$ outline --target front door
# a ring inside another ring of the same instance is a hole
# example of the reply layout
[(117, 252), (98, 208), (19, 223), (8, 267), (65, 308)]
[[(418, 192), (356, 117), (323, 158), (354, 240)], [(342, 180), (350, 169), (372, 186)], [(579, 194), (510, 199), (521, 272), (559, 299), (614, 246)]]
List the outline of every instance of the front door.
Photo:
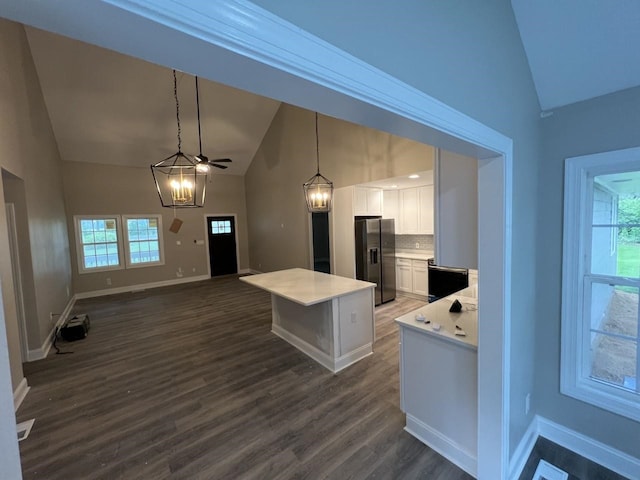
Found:
[(212, 277), (237, 273), (236, 243), (235, 234), (235, 218), (232, 216), (207, 217), (208, 236), (210, 268)]

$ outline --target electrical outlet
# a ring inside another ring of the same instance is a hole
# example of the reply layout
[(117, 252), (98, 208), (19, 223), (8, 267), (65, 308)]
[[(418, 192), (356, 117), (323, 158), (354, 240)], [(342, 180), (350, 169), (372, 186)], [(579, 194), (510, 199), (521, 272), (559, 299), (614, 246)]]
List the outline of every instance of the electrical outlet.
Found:
[(112, 285), (112, 281), (110, 277), (107, 277), (106, 279), (106, 283), (109, 287), (110, 286)]
[(525, 397), (525, 415), (529, 415), (528, 414), (530, 410), (530, 399), (531, 395), (529, 392)]
[(54, 313), (52, 312), (50, 312), (50, 321), (53, 321), (54, 317)]
[(420, 248), (420, 243), (418, 242), (415, 243), (415, 248), (418, 249)]

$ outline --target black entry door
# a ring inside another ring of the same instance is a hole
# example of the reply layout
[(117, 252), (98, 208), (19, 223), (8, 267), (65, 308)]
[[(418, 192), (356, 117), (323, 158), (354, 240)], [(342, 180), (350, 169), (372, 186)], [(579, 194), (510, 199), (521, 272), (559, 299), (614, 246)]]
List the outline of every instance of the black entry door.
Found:
[(236, 245), (235, 234), (235, 224), (234, 217), (230, 216), (207, 217), (210, 268), (212, 277), (237, 273)]

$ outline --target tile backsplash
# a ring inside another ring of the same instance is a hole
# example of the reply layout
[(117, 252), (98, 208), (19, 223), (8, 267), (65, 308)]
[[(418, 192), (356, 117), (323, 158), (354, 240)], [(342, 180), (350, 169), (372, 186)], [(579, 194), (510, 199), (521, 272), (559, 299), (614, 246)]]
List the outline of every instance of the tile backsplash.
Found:
[[(433, 235), (395, 235), (396, 249), (401, 250), (424, 250), (433, 251), (434, 247), (434, 239)], [(418, 244), (418, 247), (415, 246)]]

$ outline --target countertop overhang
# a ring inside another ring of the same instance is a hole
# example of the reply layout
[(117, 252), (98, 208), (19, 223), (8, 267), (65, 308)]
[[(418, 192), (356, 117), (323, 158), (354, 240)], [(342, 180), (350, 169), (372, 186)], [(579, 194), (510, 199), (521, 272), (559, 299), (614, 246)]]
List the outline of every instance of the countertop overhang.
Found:
[[(472, 349), (477, 350), (478, 335), (477, 318), (477, 284), (469, 287), (394, 319), (398, 324), (431, 336)], [(449, 312), (450, 307), (457, 298), (462, 305), (462, 311), (458, 313)], [(463, 336), (455, 335), (456, 326), (460, 327), (467, 335)], [(420, 322), (415, 319), (418, 314), (425, 316), (425, 322)], [(440, 325), (440, 331), (433, 328), (434, 322)]]
[(374, 288), (377, 284), (299, 268), (278, 271), (241, 277), (240, 280), (274, 294), (305, 306), (313, 305), (358, 291)]

